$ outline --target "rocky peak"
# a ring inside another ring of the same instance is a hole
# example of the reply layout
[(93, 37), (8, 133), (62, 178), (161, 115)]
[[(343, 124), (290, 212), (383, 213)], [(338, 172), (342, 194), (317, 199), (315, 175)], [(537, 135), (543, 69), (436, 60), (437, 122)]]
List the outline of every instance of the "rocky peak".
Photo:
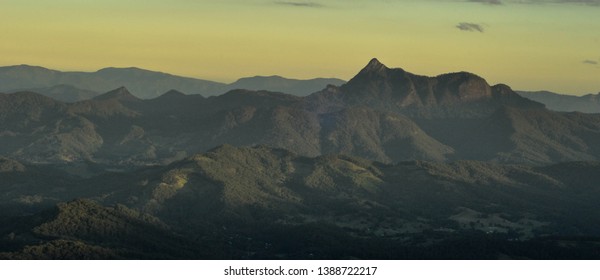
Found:
[(377, 58), (374, 58), (370, 60), (370, 61), (361, 71), (359, 74), (374, 73), (379, 73), (379, 74), (386, 71), (390, 69), (380, 62)]
[(98, 96), (93, 99), (96, 100), (106, 100), (115, 99), (121, 101), (135, 101), (139, 100), (139, 99), (128, 91), (128, 89), (123, 86), (121, 86), (121, 87)]

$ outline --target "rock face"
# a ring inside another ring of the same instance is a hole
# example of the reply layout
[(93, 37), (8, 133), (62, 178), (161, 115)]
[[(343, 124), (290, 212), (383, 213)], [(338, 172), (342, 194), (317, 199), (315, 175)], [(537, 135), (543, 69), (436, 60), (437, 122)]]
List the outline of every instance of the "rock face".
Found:
[[(492, 87), (482, 78), (474, 74), (464, 72), (445, 74), (434, 77), (419, 76), (405, 71), (399, 68), (390, 69), (374, 58), (352, 79), (347, 83), (339, 88), (338, 94), (342, 100), (351, 105), (365, 105), (381, 109), (407, 112), (430, 111), (444, 112), (452, 114), (451, 111), (456, 111), (457, 116), (461, 114), (460, 110), (476, 107), (480, 107), (480, 113), (485, 113), (504, 105), (517, 106), (531, 108), (542, 108), (542, 105), (520, 97), (509, 88), (501, 85)], [(331, 92), (332, 88), (326, 91)]]

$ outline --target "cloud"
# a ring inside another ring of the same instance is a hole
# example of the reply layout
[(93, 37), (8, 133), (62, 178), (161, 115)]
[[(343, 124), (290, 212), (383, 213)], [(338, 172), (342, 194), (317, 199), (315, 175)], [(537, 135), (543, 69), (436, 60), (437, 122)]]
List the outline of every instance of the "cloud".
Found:
[(577, 4), (584, 4), (598, 6), (600, 5), (600, 0), (558, 0), (556, 1), (552, 1), (550, 2), (558, 3)]
[(278, 5), (283, 5), (287, 6), (300, 7), (318, 8), (325, 7), (322, 4), (314, 2), (309, 2), (289, 1), (275, 1), (274, 3)]
[(454, 0), (457, 2), (465, 2), (479, 3), (491, 5), (516, 4), (574, 4), (581, 5), (600, 6), (600, 0)]
[(583, 60), (582, 63), (585, 64), (598, 65), (598, 61), (590, 60)]
[(483, 3), (483, 4), (496, 5), (501, 5), (503, 4), (501, 0), (470, 0), (467, 2)]
[(484, 32), (484, 28), (482, 25), (474, 23), (462, 22), (455, 26), (455, 27), (463, 31), (475, 32), (475, 31), (483, 33)]

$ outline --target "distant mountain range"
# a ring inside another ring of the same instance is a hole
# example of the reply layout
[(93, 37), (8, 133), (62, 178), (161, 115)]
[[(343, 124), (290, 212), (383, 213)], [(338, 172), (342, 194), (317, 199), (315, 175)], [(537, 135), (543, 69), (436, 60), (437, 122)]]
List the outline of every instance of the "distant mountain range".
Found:
[(143, 99), (149, 99), (154, 98), (170, 90), (175, 90), (190, 94), (199, 94), (205, 96), (218, 95), (234, 89), (267, 90), (277, 92), (284, 92), (301, 96), (307, 95), (323, 88), (329, 84), (340, 85), (345, 81), (338, 79), (317, 79), (305, 80), (289, 79), (277, 76), (262, 77), (262, 76), (243, 78), (231, 84), (227, 84), (198, 79), (177, 76), (165, 73), (152, 71), (136, 68), (106, 68), (93, 72), (63, 72), (35, 66), (20, 65), (14, 66), (0, 67), (0, 92), (6, 93), (24, 91), (30, 91), (42, 94), (64, 102), (71, 102), (84, 100), (99, 94), (122, 86), (126, 87), (136, 96)]
[(589, 94), (582, 96), (565, 95), (546, 91), (538, 91), (534, 92), (518, 91), (517, 93), (526, 98), (545, 104), (547, 108), (552, 110), (566, 112), (598, 113), (600, 113), (600, 93), (596, 94)]
[(519, 96), (506, 85), (491, 86), (481, 77), (465, 72), (429, 77), (412, 74), (401, 69), (391, 69), (374, 59), (351, 80), (339, 87), (331, 85), (306, 97), (264, 91), (234, 90), (222, 95), (208, 98), (198, 95), (186, 95), (176, 91), (170, 91), (156, 98), (147, 100), (139, 99), (123, 87), (81, 102), (65, 103), (30, 92), (0, 94), (0, 153), (26, 162), (77, 162), (88, 161), (128, 165), (163, 164), (224, 144), (239, 146), (267, 145), (292, 151), (301, 155), (346, 154), (384, 162), (395, 162), (407, 160), (479, 160), (500, 162), (545, 164), (566, 161), (600, 159), (600, 116), (549, 111), (541, 104)]
[[(168, 91), (173, 90), (188, 94), (199, 94), (205, 96), (219, 95), (235, 89), (258, 90), (286, 93), (298, 96), (306, 96), (321, 90), (329, 85), (342, 86), (346, 81), (333, 78), (318, 78), (305, 80), (284, 78), (280, 76), (259, 76), (243, 78), (229, 84), (184, 77), (132, 67), (128, 68), (106, 68), (93, 72), (63, 72), (35, 66), (19, 65), (13, 66), (0, 67), (0, 92), (8, 93), (26, 91), (38, 93), (63, 102), (73, 102), (86, 100), (119, 87), (125, 87), (134, 95), (143, 99), (150, 99), (155, 98)], [(600, 113), (600, 93), (581, 96), (566, 95), (545, 91), (516, 91), (519, 95), (543, 104), (550, 110), (565, 112)]]
[(344, 80), (332, 78), (318, 78), (306, 80), (290, 79), (279, 76), (256, 76), (254, 77), (242, 78), (231, 84), (226, 87), (227, 91), (236, 89), (257, 90), (263, 90), (275, 92), (280, 92), (300, 96), (305, 96), (321, 90), (329, 85), (339, 86), (345, 83)]

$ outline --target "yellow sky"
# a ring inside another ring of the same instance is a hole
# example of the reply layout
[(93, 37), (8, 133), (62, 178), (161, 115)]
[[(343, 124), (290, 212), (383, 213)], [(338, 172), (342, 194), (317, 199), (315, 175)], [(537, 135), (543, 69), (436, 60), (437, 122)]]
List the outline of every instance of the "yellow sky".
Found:
[[(350, 78), (374, 56), (390, 67), (400, 67), (417, 74), (435, 75), (448, 72), (465, 70), (479, 74), (492, 83), (506, 83), (515, 89), (530, 90), (544, 89), (573, 94), (600, 92), (600, 1), (590, 1), (590, 5), (567, 3), (576, 1), (529, 1), (534, 3), (520, 4), (507, 0), (501, 5), (477, 3), (486, 1), (421, 0), (327, 0), (301, 1), (223, 0), (215, 1), (171, 0), (106, 0), (102, 1), (82, 0), (0, 0), (0, 65), (29, 64), (55, 69), (91, 71), (110, 66), (123, 67), (131, 66), (217, 81), (230, 82), (244, 76), (275, 74), (295, 78), (328, 77)], [(458, 29), (460, 22), (465, 30)]]

